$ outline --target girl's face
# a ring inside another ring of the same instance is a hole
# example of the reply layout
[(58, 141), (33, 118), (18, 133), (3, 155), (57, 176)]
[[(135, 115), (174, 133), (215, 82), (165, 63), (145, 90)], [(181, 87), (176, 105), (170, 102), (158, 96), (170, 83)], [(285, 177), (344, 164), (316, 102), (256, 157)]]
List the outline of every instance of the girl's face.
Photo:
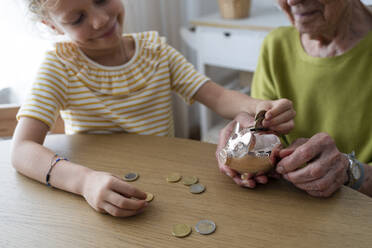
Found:
[(121, 0), (50, 0), (46, 6), (48, 13), (48, 20), (45, 20), (45, 23), (60, 33), (69, 35), (67, 36), (82, 49), (96, 50), (107, 49), (119, 44), (121, 40), (123, 30), (125, 10)]
[(279, 4), (289, 17), (292, 23), (300, 33), (307, 33), (311, 35), (321, 35), (332, 30), (336, 29), (349, 3), (349, 0), (278, 0)]

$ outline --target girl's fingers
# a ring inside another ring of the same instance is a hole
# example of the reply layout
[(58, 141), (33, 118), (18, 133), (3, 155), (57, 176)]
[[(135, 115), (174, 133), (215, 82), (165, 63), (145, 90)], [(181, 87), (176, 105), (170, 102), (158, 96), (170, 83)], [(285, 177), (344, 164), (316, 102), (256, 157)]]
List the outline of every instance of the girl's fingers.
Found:
[(291, 101), (287, 99), (278, 99), (280, 100), (273, 101), (273, 107), (269, 110), (266, 112), (265, 119), (270, 120), (275, 117), (288, 110), (289, 110), (293, 109), (293, 105)]
[(108, 193), (106, 199), (107, 202), (121, 209), (128, 210), (138, 210), (147, 206), (147, 203), (143, 200), (130, 199), (123, 196), (115, 192), (111, 191), (109, 192)]
[(281, 124), (289, 122), (289, 121), (293, 120), (296, 115), (296, 112), (292, 109), (290, 109), (286, 111), (281, 113), (276, 116), (275, 116), (270, 119), (265, 119), (263, 122), (264, 127), (268, 127), (277, 126)]
[(255, 180), (251, 179), (247, 179), (243, 180), (241, 178), (237, 177), (236, 177), (232, 179), (236, 182), (235, 183), (243, 187), (252, 188), (252, 189), (256, 187), (256, 183)]
[(134, 197), (135, 198), (142, 200), (146, 199), (147, 195), (143, 192), (132, 186), (120, 179), (117, 179), (113, 181), (111, 189), (116, 192), (127, 197), (128, 198)]
[(259, 176), (257, 176), (255, 177), (255, 181), (261, 184), (267, 184), (268, 182), (268, 180), (267, 176), (263, 175)]
[(121, 209), (107, 202), (103, 202), (101, 208), (103, 209), (109, 214), (116, 217), (127, 217), (136, 215), (144, 211), (144, 208), (137, 210), (127, 210)]
[(277, 126), (271, 126), (270, 129), (271, 130), (277, 133), (284, 134), (288, 134), (294, 127), (294, 122), (292, 119), (291, 121), (284, 123), (281, 124)]

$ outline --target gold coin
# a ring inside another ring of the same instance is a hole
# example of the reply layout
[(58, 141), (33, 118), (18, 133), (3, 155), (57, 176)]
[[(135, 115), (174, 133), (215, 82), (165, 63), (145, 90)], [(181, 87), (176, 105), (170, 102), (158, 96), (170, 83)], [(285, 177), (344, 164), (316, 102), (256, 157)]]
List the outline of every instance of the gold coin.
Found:
[(173, 226), (172, 234), (176, 237), (182, 238), (188, 236), (192, 231), (191, 227), (185, 224), (177, 224)]
[(198, 178), (194, 176), (186, 176), (185, 178), (184, 176), (182, 181), (184, 185), (189, 186), (197, 183), (198, 182)]
[(123, 178), (124, 181), (130, 182), (134, 181), (138, 179), (139, 175), (140, 174), (136, 173), (130, 172), (132, 173), (127, 173)]
[(166, 178), (167, 182), (174, 183), (175, 183), (181, 180), (182, 176), (178, 173), (173, 173), (171, 174)]
[(146, 202), (150, 202), (154, 199), (154, 195), (150, 193), (146, 193), (147, 195), (147, 196), (145, 200)]

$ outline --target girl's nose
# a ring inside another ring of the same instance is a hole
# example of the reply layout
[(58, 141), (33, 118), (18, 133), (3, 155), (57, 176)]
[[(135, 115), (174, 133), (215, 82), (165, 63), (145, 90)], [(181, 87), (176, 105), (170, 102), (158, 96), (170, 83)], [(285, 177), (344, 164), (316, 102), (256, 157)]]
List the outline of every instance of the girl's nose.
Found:
[(105, 26), (109, 20), (109, 16), (103, 11), (98, 10), (98, 11), (93, 12), (91, 18), (91, 24), (94, 29), (97, 30)]

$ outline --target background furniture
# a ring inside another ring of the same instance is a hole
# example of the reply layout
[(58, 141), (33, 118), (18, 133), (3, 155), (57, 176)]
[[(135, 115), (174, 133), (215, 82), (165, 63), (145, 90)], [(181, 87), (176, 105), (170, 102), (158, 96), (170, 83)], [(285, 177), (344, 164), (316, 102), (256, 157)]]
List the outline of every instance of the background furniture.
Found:
[[(281, 12), (272, 0), (253, 0), (250, 18), (233, 20), (222, 19), (218, 13), (201, 17), (190, 21), (194, 28), (188, 29), (184, 28), (180, 30), (183, 38), (197, 53), (197, 58), (198, 70), (203, 73), (208, 75), (207, 65), (222, 67), (243, 71), (254, 71), (256, 67), (260, 51), (261, 45), (266, 35), (272, 30), (280, 26), (287, 26), (291, 24), (283, 12)], [(207, 141), (208, 132), (217, 124), (220, 129), (219, 120), (204, 106), (199, 104), (200, 114), (201, 140)], [(234, 82), (224, 86), (228, 88), (239, 89), (239, 83)], [(248, 93), (249, 89), (241, 89), (244, 93)]]
[[(73, 161), (94, 169), (109, 172), (121, 177), (128, 172), (139, 172), (140, 178), (132, 184), (146, 192), (154, 193), (155, 197), (146, 211), (136, 217), (120, 219), (98, 213), (91, 208), (82, 197), (51, 188), (18, 174), (11, 166), (9, 157), (10, 149), (10, 141), (0, 141), (0, 247), (25, 247), (30, 248), (57, 247), (100, 247), (160, 247), (164, 248), (185, 247), (239, 247), (246, 248), (265, 247), (282, 248), (347, 247), (360, 248), (370, 247), (372, 242), (372, 199), (348, 188), (344, 187), (332, 197), (328, 199), (313, 198), (283, 181), (275, 180), (254, 190), (239, 187), (229, 178), (218, 171), (214, 155), (216, 145), (181, 139), (151, 136), (141, 136), (125, 134), (115, 135), (51, 135), (46, 138), (46, 146)], [(173, 224), (183, 223), (193, 226), (201, 219), (212, 219), (217, 225), (216, 233), (204, 237), (193, 230), (192, 234), (184, 239), (174, 238), (171, 233)], [(201, 183), (206, 185), (206, 192), (200, 195), (191, 194), (188, 188), (181, 183), (171, 184), (166, 182), (165, 177), (172, 172), (178, 172), (185, 176), (190, 175), (198, 176)]]
[[(12, 104), (0, 104), (0, 137), (11, 137), (17, 124), (16, 116), (18, 112), (20, 107), (18, 105)], [(60, 116), (59, 116), (51, 132), (51, 133), (58, 134), (63, 134), (64, 132), (64, 125), (63, 121)]]

